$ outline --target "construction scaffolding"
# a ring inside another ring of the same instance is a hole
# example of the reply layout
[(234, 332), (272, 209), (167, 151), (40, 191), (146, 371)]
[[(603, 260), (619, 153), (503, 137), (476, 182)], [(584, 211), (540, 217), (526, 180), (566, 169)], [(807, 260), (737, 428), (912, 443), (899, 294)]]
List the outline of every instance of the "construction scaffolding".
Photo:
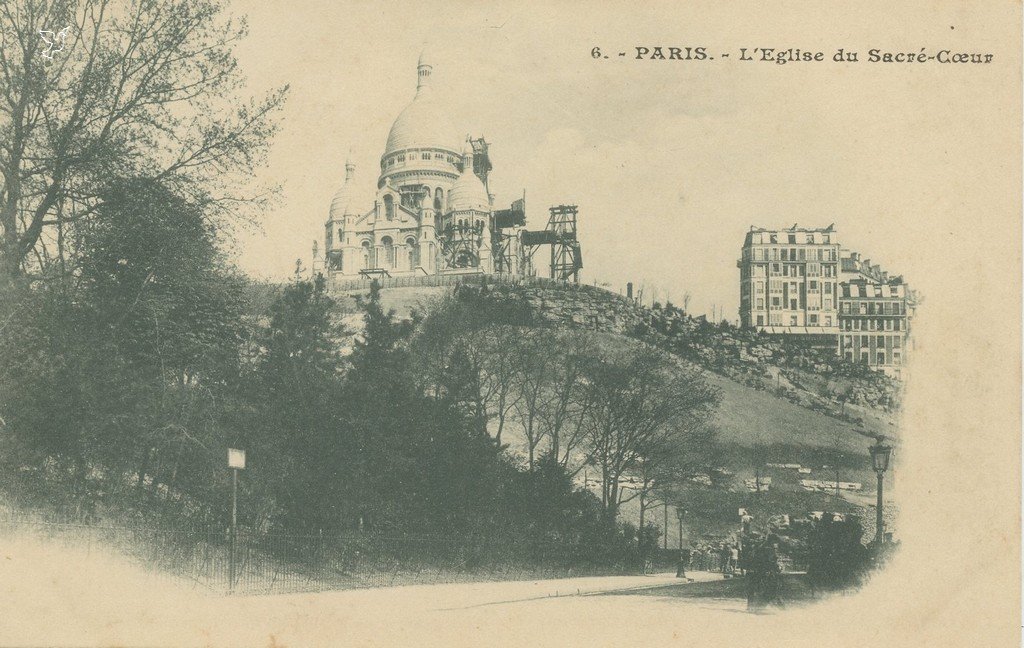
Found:
[(480, 250), (483, 241), (485, 225), (481, 220), (475, 223), (469, 220), (461, 220), (445, 222), (438, 239), (444, 269), (459, 269), (479, 266)]
[(472, 171), (479, 177), (488, 193), (490, 193), (489, 184), (489, 172), (493, 169), (489, 155), (489, 148), (488, 144), (483, 137), (473, 139), (471, 137), (470, 142), (473, 153), (473, 167)]
[(496, 211), (493, 216), (492, 239), (492, 255), (494, 262), (494, 272), (504, 274), (514, 274), (519, 272), (519, 260), (523, 254), (519, 241), (519, 231), (525, 224), (525, 192), (522, 198), (513, 202), (509, 209)]
[(534, 256), (538, 248), (546, 245), (550, 246), (550, 278), (558, 280), (579, 283), (579, 271), (583, 267), (581, 248), (577, 238), (577, 221), (578, 209), (576, 205), (561, 205), (549, 208), (550, 214), (546, 229), (538, 231), (522, 231), (520, 238), (526, 266), (534, 272)]

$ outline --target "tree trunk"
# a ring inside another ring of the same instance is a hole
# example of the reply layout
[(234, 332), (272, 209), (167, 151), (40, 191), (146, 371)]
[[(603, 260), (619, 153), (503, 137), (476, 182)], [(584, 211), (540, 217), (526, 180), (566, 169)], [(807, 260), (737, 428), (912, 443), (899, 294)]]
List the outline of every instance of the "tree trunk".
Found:
[(645, 493), (641, 493), (639, 499), (639, 505), (640, 509), (639, 518), (638, 547), (642, 545), (642, 536), (645, 524), (645, 515), (647, 506)]

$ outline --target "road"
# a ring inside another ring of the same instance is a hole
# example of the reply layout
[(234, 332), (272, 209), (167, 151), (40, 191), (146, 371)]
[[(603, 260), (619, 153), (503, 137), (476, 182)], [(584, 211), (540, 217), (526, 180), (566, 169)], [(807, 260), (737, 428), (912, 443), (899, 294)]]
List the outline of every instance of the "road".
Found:
[[(670, 574), (629, 577), (595, 577), (526, 582), (426, 585), (290, 595), (221, 597), (155, 581), (144, 572), (111, 556), (80, 553), (61, 547), (6, 543), (0, 563), (0, 609), (5, 610), (0, 626), (0, 645), (153, 646), (503, 646), (650, 646), (677, 645), (680, 639), (700, 637), (700, 646), (731, 645), (744, 633), (756, 638), (780, 614), (765, 616), (747, 614), (743, 601), (732, 599), (686, 598), (664, 595), (667, 584), (687, 588)], [(720, 575), (694, 572), (697, 583), (721, 579)], [(713, 629), (730, 628), (719, 645)], [(652, 588), (653, 596), (636, 595), (640, 588)]]

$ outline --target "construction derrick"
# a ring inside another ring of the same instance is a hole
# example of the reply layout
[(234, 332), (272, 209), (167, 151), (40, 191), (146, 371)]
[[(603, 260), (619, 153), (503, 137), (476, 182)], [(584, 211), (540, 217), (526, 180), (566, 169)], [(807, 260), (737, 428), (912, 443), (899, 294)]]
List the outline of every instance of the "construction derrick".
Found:
[(538, 247), (546, 245), (550, 246), (550, 278), (579, 284), (579, 272), (582, 267), (582, 259), (581, 248), (577, 238), (577, 217), (578, 209), (576, 205), (561, 205), (549, 208), (550, 214), (546, 229), (538, 231), (522, 231), (521, 242), (528, 265), (533, 266), (533, 258)]

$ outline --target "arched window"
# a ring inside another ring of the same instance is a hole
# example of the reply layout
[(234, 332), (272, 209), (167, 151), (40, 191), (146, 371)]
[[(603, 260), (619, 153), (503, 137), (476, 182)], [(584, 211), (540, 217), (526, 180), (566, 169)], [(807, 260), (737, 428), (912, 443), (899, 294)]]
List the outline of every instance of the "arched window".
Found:
[(395, 267), (395, 251), (393, 242), (390, 237), (385, 236), (381, 239), (381, 243), (384, 248), (384, 267), (389, 269)]
[(361, 268), (359, 269), (369, 269), (370, 267), (371, 251), (370, 244), (371, 243), (367, 240), (362, 241)]
[(387, 220), (393, 220), (394, 216), (394, 200), (392, 195), (388, 194), (384, 198), (385, 212)]
[(415, 239), (411, 237), (406, 239), (406, 243), (408, 258), (408, 269), (411, 270), (415, 269), (418, 264), (419, 266), (419, 248)]
[(440, 211), (442, 209), (443, 201), (443, 193), (441, 188), (437, 188), (435, 191), (433, 204), (436, 211)]

